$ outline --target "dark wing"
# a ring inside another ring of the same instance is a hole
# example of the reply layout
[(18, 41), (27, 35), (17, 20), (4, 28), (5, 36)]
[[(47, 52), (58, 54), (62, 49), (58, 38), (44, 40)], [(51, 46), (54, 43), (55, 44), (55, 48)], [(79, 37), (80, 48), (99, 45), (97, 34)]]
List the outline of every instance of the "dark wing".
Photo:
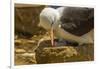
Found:
[(62, 6), (57, 6), (49, 5), (47, 6), (55, 9), (56, 9)]
[(77, 36), (81, 36), (87, 33), (94, 28), (94, 9), (92, 8), (87, 8), (73, 7), (66, 7), (63, 11), (62, 15), (60, 19), (61, 23), (61, 28), (62, 28), (66, 31)]

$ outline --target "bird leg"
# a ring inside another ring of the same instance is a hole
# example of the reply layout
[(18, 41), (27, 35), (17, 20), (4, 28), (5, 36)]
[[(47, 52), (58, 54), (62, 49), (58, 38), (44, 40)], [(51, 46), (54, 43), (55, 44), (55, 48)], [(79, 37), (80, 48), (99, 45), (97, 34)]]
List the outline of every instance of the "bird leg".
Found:
[(50, 33), (51, 37), (51, 43), (53, 47), (54, 45), (54, 30), (52, 26)]

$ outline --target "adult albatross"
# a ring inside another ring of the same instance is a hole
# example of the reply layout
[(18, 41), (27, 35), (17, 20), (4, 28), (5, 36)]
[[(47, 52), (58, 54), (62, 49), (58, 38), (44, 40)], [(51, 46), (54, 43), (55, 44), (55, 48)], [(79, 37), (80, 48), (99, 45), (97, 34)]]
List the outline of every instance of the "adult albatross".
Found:
[(93, 36), (94, 20), (94, 10), (93, 8), (89, 8), (75, 7), (60, 7), (56, 9), (51, 7), (47, 7), (45, 8), (44, 8), (40, 14), (40, 21), (39, 26), (40, 26), (47, 30), (47, 31), (51, 31), (51, 42), (53, 46), (54, 44), (54, 40), (53, 42), (54, 36), (54, 35), (59, 38), (66, 40), (75, 41), (73, 42), (78, 42), (80, 44), (89, 43), (93, 43)]

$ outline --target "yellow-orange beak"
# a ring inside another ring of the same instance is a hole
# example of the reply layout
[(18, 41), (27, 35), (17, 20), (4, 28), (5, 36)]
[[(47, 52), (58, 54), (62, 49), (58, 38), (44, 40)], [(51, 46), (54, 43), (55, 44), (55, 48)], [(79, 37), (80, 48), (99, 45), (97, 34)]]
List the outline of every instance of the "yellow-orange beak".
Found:
[(53, 47), (54, 45), (54, 31), (52, 26), (50, 33), (51, 37), (51, 43)]

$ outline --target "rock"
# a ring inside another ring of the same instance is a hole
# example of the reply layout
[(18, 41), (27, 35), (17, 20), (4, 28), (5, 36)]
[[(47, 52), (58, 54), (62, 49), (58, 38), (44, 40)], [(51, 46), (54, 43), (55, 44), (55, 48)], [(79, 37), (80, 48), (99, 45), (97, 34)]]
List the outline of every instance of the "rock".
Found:
[(34, 64), (38, 63), (36, 61), (35, 55), (35, 52), (33, 51), (37, 44), (35, 40), (26, 39), (18, 38), (20, 39), (16, 39), (15, 42), (15, 59), (14, 57), (15, 61), (15, 65), (23, 65)]
[(20, 40), (16, 40), (14, 41), (16, 46), (18, 46), (23, 42)]
[(23, 49), (15, 49), (15, 53), (17, 54), (18, 53), (23, 53), (27, 52)]
[(15, 65), (25, 65), (32, 64), (36, 64), (37, 62), (36, 63), (35, 53), (25, 53), (21, 54), (16, 54), (15, 57)]
[[(16, 39), (15, 42), (15, 50), (18, 51), (22, 51), (23, 48), (26, 52), (33, 52), (33, 51), (36, 47), (37, 44), (35, 40), (23, 39)], [(16, 51), (16, 53), (17, 53), (17, 52)]]
[(19, 35), (18, 36), (24, 37), (22, 36), (27, 37), (28, 37), (28, 38), (33, 36), (33, 34), (37, 34), (40, 32), (36, 32), (40, 30), (41, 32), (41, 30), (45, 31), (41, 28), (40, 28), (37, 26), (39, 22), (39, 15), (42, 10), (45, 6), (35, 6), (33, 5), (29, 7), (25, 6), (27, 7), (17, 7), (16, 5), (15, 10), (15, 33)]

